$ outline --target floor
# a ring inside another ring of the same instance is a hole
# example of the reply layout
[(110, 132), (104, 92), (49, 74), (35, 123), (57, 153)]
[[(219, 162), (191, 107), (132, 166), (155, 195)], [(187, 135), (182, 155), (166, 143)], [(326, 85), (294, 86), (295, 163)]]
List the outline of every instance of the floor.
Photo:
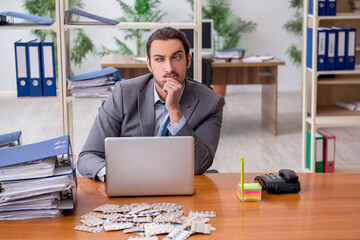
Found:
[[(245, 172), (276, 172), (280, 169), (285, 168), (293, 169), (297, 172), (303, 172), (301, 158), (301, 96), (299, 92), (293, 92), (279, 93), (278, 104), (278, 135), (274, 136), (261, 122), (261, 94), (256, 92), (246, 93), (240, 92), (226, 94), (222, 131), (218, 148), (212, 168), (216, 169), (220, 172), (240, 172), (240, 158), (243, 157), (245, 161)], [(59, 104), (54, 102), (10, 102), (8, 103), (0, 103), (0, 134), (22, 129), (23, 143), (26, 144), (61, 136)], [(345, 171), (354, 171), (356, 165), (360, 165), (360, 128), (333, 128), (327, 130), (336, 135), (336, 169), (348, 169)], [(100, 104), (99, 100), (79, 100), (74, 103), (74, 127), (75, 131), (73, 148), (75, 155), (79, 153), (85, 141)]]

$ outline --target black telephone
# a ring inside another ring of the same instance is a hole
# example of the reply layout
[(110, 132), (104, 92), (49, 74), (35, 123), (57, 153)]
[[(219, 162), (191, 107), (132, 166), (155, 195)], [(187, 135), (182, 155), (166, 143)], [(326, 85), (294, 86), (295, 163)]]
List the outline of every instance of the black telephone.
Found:
[(267, 191), (269, 193), (279, 194), (284, 193), (298, 193), (300, 190), (300, 182), (298, 181), (298, 177), (296, 173), (292, 170), (288, 169), (283, 169), (279, 171), (279, 175), (269, 174), (259, 176), (255, 177), (254, 181), (256, 181), (260, 183), (262, 187), (262, 189)]

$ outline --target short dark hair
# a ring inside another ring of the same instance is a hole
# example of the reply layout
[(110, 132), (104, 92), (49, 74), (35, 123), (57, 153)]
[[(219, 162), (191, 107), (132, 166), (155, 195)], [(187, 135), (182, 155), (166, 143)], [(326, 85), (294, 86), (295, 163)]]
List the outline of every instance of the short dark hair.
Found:
[(150, 62), (150, 51), (151, 43), (155, 40), (162, 40), (177, 39), (181, 41), (183, 45), (185, 51), (186, 57), (186, 61), (188, 64), (188, 57), (190, 46), (185, 34), (179, 30), (169, 27), (166, 27), (159, 29), (152, 33), (147, 42), (146, 46), (147, 56)]

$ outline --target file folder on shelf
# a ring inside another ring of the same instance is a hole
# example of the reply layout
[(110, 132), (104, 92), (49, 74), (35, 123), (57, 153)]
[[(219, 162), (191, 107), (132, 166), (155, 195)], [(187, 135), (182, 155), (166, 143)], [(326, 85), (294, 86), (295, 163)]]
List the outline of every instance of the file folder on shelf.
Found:
[[(111, 25), (115, 25), (119, 23), (120, 22), (112, 19), (106, 18), (96, 15), (83, 11), (79, 9), (70, 9), (65, 12), (65, 24), (73, 24), (96, 25), (107, 24)], [(80, 17), (83, 17), (91, 19), (96, 21), (80, 21)]]
[(326, 0), (327, 5), (326, 8), (326, 15), (329, 16), (334, 16), (336, 15), (336, 11), (337, 1), (335, 0)]
[[(326, 15), (327, 1), (328, 0), (318, 0), (318, 16), (324, 16)], [(309, 0), (309, 14), (313, 15), (314, 14), (313, 7), (314, 0)]]
[(335, 167), (335, 135), (323, 130), (318, 130), (318, 133), (323, 136), (324, 140), (324, 172), (330, 173), (334, 173)]
[(29, 56), (28, 60), (29, 80), (30, 96), (43, 96), (43, 91), (41, 75), (41, 63), (40, 44), (37, 40), (33, 40), (27, 43), (28, 50), (28, 56)]
[[(4, 17), (6, 18), (2, 17), (2, 18), (0, 22), (0, 26), (3, 25), (50, 25), (54, 23), (54, 20), (51, 18), (49, 18), (37, 16), (30, 14), (21, 13), (10, 11), (5, 11), (0, 13), (0, 16), (6, 16)], [(14, 18), (18, 18), (31, 21), (31, 22), (16, 23), (14, 22)], [(10, 20), (8, 21), (7, 22), (6, 17), (10, 17)]]
[(42, 74), (43, 96), (56, 96), (56, 79), (55, 66), (54, 47), (54, 43), (52, 42), (46, 42), (42, 41), (40, 44), (41, 48), (41, 52)]
[(327, 15), (327, 11), (326, 13), (327, 7), (327, 0), (319, 0), (318, 3), (318, 16), (323, 16)]
[(326, 33), (326, 69), (327, 71), (331, 71), (336, 69), (335, 62), (335, 54), (337, 45), (336, 44), (336, 30), (329, 28), (322, 28), (320, 29), (325, 29)]
[(312, 69), (312, 48), (313, 50), (312, 43), (313, 29), (308, 27), (307, 30), (307, 40), (306, 45), (307, 43), (306, 61), (306, 66), (311, 69)]
[(336, 30), (336, 45), (337, 45), (335, 49), (336, 49), (335, 57), (336, 61), (335, 60), (336, 70), (345, 70), (345, 45), (346, 35), (346, 31), (344, 28), (338, 27), (332, 27), (332, 29)]
[(356, 28), (344, 28), (346, 31), (346, 42), (345, 46), (346, 50), (346, 60), (345, 67), (346, 65), (346, 70), (354, 70), (355, 68), (355, 64), (356, 46)]
[[(319, 173), (324, 172), (324, 138), (319, 133), (315, 132), (315, 172)], [(311, 134), (308, 130), (307, 133), (307, 155), (306, 168), (311, 169), (311, 143)]]
[(318, 50), (317, 57), (317, 69), (318, 71), (322, 71), (326, 70), (327, 62), (327, 53), (328, 49), (327, 46), (328, 46), (327, 42), (328, 36), (327, 32), (325, 28), (320, 27), (319, 29), (318, 27), (318, 42), (317, 46)]
[(16, 76), (17, 82), (17, 96), (19, 97), (23, 97), (30, 96), (29, 78), (28, 71), (28, 58), (27, 43), (23, 42), (19, 40), (14, 43), (15, 53)]
[(0, 148), (11, 147), (17, 146), (21, 145), (22, 141), (21, 140), (21, 131), (17, 131), (15, 132), (9, 133), (1, 135), (0, 136)]

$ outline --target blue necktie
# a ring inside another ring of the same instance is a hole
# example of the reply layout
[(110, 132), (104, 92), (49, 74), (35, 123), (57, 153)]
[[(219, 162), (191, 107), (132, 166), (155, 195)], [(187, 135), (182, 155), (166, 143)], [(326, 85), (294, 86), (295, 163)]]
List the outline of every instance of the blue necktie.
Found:
[[(170, 121), (169, 115), (164, 125), (163, 129), (161, 133), (161, 136), (168, 136), (168, 131), (169, 133), (167, 126), (169, 125)], [(165, 103), (159, 100), (158, 99), (157, 103), (162, 105), (165, 106)]]
[(169, 124), (170, 120), (169, 115), (165, 123), (162, 131), (161, 136), (168, 136), (168, 132), (169, 132), (167, 127)]

